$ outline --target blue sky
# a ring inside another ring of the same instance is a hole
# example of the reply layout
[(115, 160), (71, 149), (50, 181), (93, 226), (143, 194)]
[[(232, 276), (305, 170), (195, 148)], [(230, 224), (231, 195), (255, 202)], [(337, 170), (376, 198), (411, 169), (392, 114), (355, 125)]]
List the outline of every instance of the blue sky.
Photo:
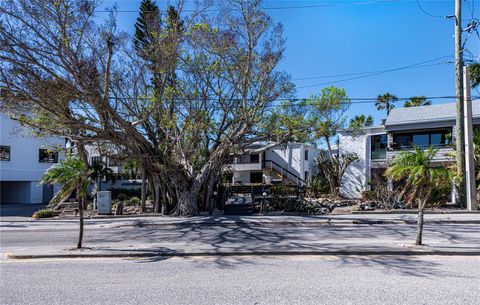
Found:
[[(427, 15), (420, 10), (415, 0), (395, 1), (293, 1), (267, 0), (264, 5), (267, 9), (275, 21), (283, 24), (287, 41), (285, 57), (279, 68), (290, 73), (297, 87), (297, 97), (306, 97), (319, 92), (326, 82), (356, 77), (361, 75), (326, 78), (320, 77), (391, 69), (419, 63), (449, 55), (454, 56), (454, 25), (452, 19), (438, 18)], [(345, 89), (351, 98), (371, 98), (387, 91), (401, 97), (408, 97), (416, 95), (435, 96), (455, 96), (455, 75), (452, 57), (432, 61), (418, 68), (403, 70), (331, 84)], [(430, 14), (442, 16), (454, 14), (454, 1), (420, 0), (421, 7)], [(348, 118), (360, 113), (372, 115), (377, 123), (386, 116), (384, 112), (377, 111), (372, 103), (359, 103), (353, 101), (348, 113)], [(480, 18), (480, 0), (465, 0), (463, 4), (463, 20), (464, 27), (473, 14), (476, 18)], [(474, 34), (468, 38), (466, 47), (470, 53), (465, 54), (465, 58), (480, 60), (480, 38)], [(138, 12), (119, 12), (118, 16), (119, 26), (122, 30), (131, 32)], [(104, 1), (104, 8), (117, 3), (119, 10), (138, 10), (139, 0), (121, 1)], [(166, 7), (166, 0), (158, 0), (159, 7)], [(431, 100), (436, 103), (452, 102), (451, 100)], [(403, 106), (403, 101), (397, 103), (397, 107)], [(287, 9), (276, 9), (279, 7), (287, 7)], [(479, 95), (475, 90), (472, 94)]]

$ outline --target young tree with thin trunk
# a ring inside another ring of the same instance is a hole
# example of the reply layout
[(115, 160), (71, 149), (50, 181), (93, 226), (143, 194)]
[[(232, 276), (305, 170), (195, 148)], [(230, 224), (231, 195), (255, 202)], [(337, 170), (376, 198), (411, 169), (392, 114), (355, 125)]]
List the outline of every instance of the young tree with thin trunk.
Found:
[(426, 150), (417, 148), (413, 151), (407, 151), (401, 153), (393, 159), (392, 163), (385, 173), (387, 177), (389, 177), (396, 181), (406, 180), (406, 187), (410, 187), (418, 203), (418, 212), (416, 238), (415, 245), (422, 245), (422, 239), (424, 219), (424, 210), (425, 206), (431, 198), (433, 192), (437, 189), (442, 189), (451, 187), (453, 176), (451, 170), (441, 166), (434, 166), (432, 162), (438, 151), (430, 147)]
[(79, 236), (77, 246), (77, 248), (82, 248), (84, 224), (83, 209), (84, 211), (84, 199), (87, 195), (88, 181), (89, 183), (88, 177), (91, 173), (91, 171), (80, 158), (70, 156), (53, 166), (47, 170), (42, 178), (41, 183), (46, 184), (57, 184), (60, 186), (60, 190), (55, 195), (50, 202), (51, 205), (56, 204), (72, 194), (75, 190), (77, 197), (79, 216)]

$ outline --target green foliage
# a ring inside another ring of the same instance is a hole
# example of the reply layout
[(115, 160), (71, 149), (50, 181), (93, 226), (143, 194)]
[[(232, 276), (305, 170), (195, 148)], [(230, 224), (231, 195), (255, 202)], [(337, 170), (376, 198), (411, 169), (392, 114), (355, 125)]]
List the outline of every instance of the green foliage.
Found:
[(282, 198), (271, 203), (270, 209), (277, 211), (283, 211), (289, 213), (303, 213), (314, 214), (318, 212), (318, 209), (316, 205), (307, 201), (294, 198)]
[(424, 96), (413, 96), (415, 97), (411, 97), (410, 100), (409, 100), (404, 103), (404, 107), (414, 107), (431, 105), (431, 101), (426, 99), (426, 97)]
[(388, 116), (391, 110), (395, 107), (394, 103), (398, 100), (397, 96), (387, 92), (382, 95), (378, 95), (376, 104), (375, 105), (377, 108), (377, 110), (381, 110), (385, 109), (387, 113), (387, 117)]
[(472, 88), (477, 88), (480, 84), (480, 63), (476, 63), (471, 65), (470, 66), (470, 79)]
[(316, 95), (312, 95), (309, 99), (305, 99), (298, 101), (287, 101), (278, 106), (273, 113), (269, 115), (262, 125), (263, 130), (273, 139), (280, 142), (295, 141), (316, 144), (318, 140), (323, 139), (328, 141), (336, 135), (338, 129), (342, 128), (344, 124), (344, 114), (350, 105), (350, 101), (344, 89), (339, 88), (333, 87), (323, 88), (320, 94)]
[(125, 206), (139, 206), (141, 201), (138, 197), (133, 197), (129, 198), (129, 199), (125, 201)]
[[(105, 181), (111, 181), (115, 182), (115, 176), (113, 170), (107, 166), (108, 165), (104, 162), (96, 162), (90, 166), (90, 173), (88, 177), (90, 179), (94, 181), (98, 184), (100, 184), (101, 180), (105, 179)], [(97, 185), (97, 189), (101, 186)]]
[(33, 219), (52, 218), (58, 216), (59, 213), (51, 209), (46, 208), (48, 209), (42, 209), (35, 212), (34, 213), (32, 216)]
[(451, 170), (441, 166), (436, 167), (432, 165), (432, 161), (438, 151), (431, 147), (426, 150), (424, 150), (417, 148), (413, 151), (408, 151), (402, 152), (393, 160), (391, 165), (386, 172), (386, 176), (391, 178), (395, 181), (406, 180), (406, 186), (412, 189), (413, 195), (413, 199), (420, 199), (423, 204), (430, 199), (432, 199), (432, 195), (441, 190), (450, 188), (452, 183), (453, 175)]
[(361, 114), (362, 115), (357, 115), (353, 118), (351, 119), (348, 127), (351, 128), (362, 128), (364, 127), (373, 125), (373, 118), (370, 114), (367, 118), (365, 115)]
[(60, 190), (55, 195), (50, 202), (50, 204), (55, 204), (60, 202), (72, 194), (72, 192), (76, 190), (80, 196), (86, 195), (88, 184), (88, 175), (91, 173), (84, 162), (77, 157), (70, 156), (57, 164), (49, 168), (45, 173), (41, 181), (42, 184), (56, 184), (60, 185)]
[(111, 192), (112, 200), (115, 199), (122, 200), (122, 201), (132, 197), (141, 197), (141, 189), (131, 189), (115, 188), (111, 188), (110, 190)]
[(123, 170), (124, 171), (123, 176), (127, 179), (136, 179), (139, 169), (139, 163), (137, 160), (133, 159), (129, 159), (124, 163)]
[(321, 194), (325, 194), (329, 193), (329, 185), (327, 180), (323, 173), (319, 173), (318, 175), (314, 176), (310, 185), (310, 192), (313, 197), (317, 197)]

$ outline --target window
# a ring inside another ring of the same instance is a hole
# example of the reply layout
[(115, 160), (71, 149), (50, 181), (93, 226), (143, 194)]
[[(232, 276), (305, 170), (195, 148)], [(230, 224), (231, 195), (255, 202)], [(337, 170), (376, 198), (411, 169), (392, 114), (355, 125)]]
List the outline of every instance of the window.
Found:
[(305, 171), (304, 174), (304, 179), (305, 181), (309, 181), (309, 171)]
[(39, 149), (39, 162), (44, 163), (58, 163), (58, 152), (50, 151), (46, 149)]
[(417, 134), (412, 136), (413, 141), (412, 142), (414, 146), (419, 147), (428, 147), (429, 145), (429, 134)]
[(413, 147), (426, 148), (430, 146), (437, 147), (441, 147), (449, 144), (449, 136), (451, 132), (450, 130), (435, 130), (433, 131), (428, 131), (407, 133), (395, 134), (393, 135), (393, 139), (394, 143), (393, 148), (398, 149), (409, 149)]
[(372, 160), (379, 159), (386, 159), (387, 137), (386, 133), (381, 135), (375, 135), (371, 137), (371, 158)]
[(9, 146), (2, 146), (4, 145), (0, 146), (0, 161), (10, 161), (10, 151), (11, 147)]
[(91, 157), (90, 162), (91, 165), (93, 165), (97, 163), (102, 162), (102, 160), (101, 156), (93, 156), (95, 157)]
[(250, 183), (263, 183), (263, 176), (262, 172), (251, 172), (250, 175)]
[(307, 150), (305, 150), (304, 153), (304, 157), (305, 161), (308, 161), (309, 155), (308, 153), (310, 152)]
[(250, 162), (253, 163), (259, 163), (259, 154), (251, 154), (250, 157)]

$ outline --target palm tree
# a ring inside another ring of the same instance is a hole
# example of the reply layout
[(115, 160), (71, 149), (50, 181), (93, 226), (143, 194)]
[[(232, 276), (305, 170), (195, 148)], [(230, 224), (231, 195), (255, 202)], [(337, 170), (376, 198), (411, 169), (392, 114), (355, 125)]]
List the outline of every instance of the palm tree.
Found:
[(442, 166), (438, 167), (432, 166), (432, 161), (438, 151), (431, 147), (426, 150), (422, 150), (416, 147), (414, 151), (408, 151), (400, 153), (393, 161), (391, 165), (386, 172), (386, 176), (391, 178), (395, 181), (406, 180), (406, 184), (409, 188), (413, 188), (413, 193), (418, 202), (418, 213), (416, 239), (415, 245), (421, 245), (424, 220), (424, 209), (426, 202), (430, 199), (433, 192), (439, 189), (450, 187), (453, 180), (452, 171)]
[(106, 182), (110, 180), (115, 181), (114, 173), (112, 169), (108, 167), (106, 163), (104, 162), (98, 161), (100, 162), (95, 162), (90, 166), (91, 172), (89, 178), (93, 180), (97, 185), (97, 190), (101, 192), (101, 183), (104, 178)]
[(88, 177), (90, 173), (90, 170), (84, 162), (77, 157), (68, 157), (57, 164), (49, 168), (45, 173), (41, 181), (42, 184), (59, 184), (61, 187), (52, 199), (50, 203), (53, 204), (60, 202), (71, 195), (73, 191), (76, 191), (80, 221), (79, 240), (78, 238), (77, 248), (82, 248), (84, 222), (83, 217), (83, 207), (84, 203), (83, 200), (86, 196), (88, 184)]
[(361, 115), (357, 115), (353, 118), (351, 119), (349, 124), (349, 128), (360, 128), (373, 125), (373, 118), (370, 114), (368, 117), (364, 117), (366, 116), (362, 114)]
[(480, 84), (480, 63), (476, 63), (471, 65), (470, 66), (470, 79), (472, 88), (477, 88)]
[(395, 106), (394, 104), (398, 99), (396, 95), (393, 95), (387, 92), (382, 95), (378, 95), (376, 104), (375, 105), (377, 108), (377, 110), (381, 110), (386, 109), (387, 115), (388, 116), (390, 112)]
[(409, 100), (404, 103), (404, 107), (414, 107), (431, 105), (431, 101), (427, 100), (425, 96), (413, 96), (415, 97), (411, 97), (410, 100)]

